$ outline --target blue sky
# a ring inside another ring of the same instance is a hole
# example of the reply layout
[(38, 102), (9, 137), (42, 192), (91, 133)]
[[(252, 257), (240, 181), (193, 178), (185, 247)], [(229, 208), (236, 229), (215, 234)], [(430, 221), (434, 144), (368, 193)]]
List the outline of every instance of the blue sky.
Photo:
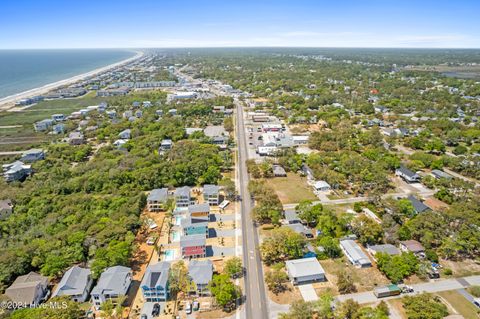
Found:
[(280, 0), (221, 0), (204, 1), (183, 0), (177, 1), (107, 0), (61, 1), (49, 0), (25, 1), (0, 0), (0, 49), (23, 48), (107, 48), (188, 47), (283, 46), (356, 47), (423, 47), (480, 48), (480, 0), (447, 1), (443, 0), (338, 0), (334, 1)]

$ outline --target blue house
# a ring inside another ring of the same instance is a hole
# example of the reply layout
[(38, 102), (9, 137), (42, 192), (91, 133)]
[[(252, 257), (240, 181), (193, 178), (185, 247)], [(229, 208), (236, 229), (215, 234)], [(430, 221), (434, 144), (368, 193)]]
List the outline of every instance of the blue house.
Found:
[(168, 282), (170, 267), (170, 262), (160, 262), (153, 265), (148, 266), (140, 286), (141, 287), (143, 296), (146, 302), (158, 302), (167, 301), (168, 297)]

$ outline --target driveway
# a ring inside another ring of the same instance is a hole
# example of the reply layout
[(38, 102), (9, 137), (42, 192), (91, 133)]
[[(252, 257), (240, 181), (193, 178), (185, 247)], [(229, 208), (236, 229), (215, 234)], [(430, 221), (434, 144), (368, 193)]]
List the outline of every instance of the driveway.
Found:
[(234, 256), (235, 254), (235, 247), (229, 247), (211, 246), (207, 246), (206, 249), (206, 253), (207, 257), (212, 257), (216, 256), (220, 257), (227, 256)]
[(210, 222), (225, 221), (223, 222), (230, 221), (234, 221), (235, 219), (235, 214), (210, 214)]
[[(152, 313), (153, 305), (157, 302), (145, 302), (141, 310), (140, 315), (143, 314), (147, 315), (147, 319), (153, 319)], [(158, 302), (160, 305), (160, 314), (162, 314), (165, 308), (165, 302)]]
[(312, 284), (302, 284), (304, 285), (299, 285), (297, 286), (305, 302), (306, 301), (314, 301), (318, 299), (318, 297)]
[(208, 229), (209, 233), (209, 238), (222, 237), (235, 237), (235, 234), (236, 230), (234, 229), (218, 229), (210, 228)]

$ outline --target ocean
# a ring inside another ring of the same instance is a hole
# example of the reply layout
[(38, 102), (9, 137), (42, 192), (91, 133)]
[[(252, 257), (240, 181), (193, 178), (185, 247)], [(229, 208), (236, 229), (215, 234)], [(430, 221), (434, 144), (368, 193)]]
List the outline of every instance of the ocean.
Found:
[(135, 55), (134, 51), (115, 49), (108, 50), (104, 49), (66, 49), (64, 50), (0, 50), (0, 98), (5, 97), (78, 75), (127, 59)]

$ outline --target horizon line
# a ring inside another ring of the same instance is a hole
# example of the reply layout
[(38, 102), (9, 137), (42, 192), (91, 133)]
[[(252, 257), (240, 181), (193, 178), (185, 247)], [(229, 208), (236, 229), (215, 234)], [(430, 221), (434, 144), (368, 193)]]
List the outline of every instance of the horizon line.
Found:
[(314, 49), (402, 49), (413, 50), (418, 49), (441, 50), (451, 49), (456, 50), (479, 50), (480, 47), (407, 47), (397, 46), (393, 47), (383, 46), (311, 46), (280, 46), (270, 45), (268, 46), (175, 46), (153, 47), (56, 47), (34, 48), (0, 48), (0, 51), (13, 50), (91, 50), (95, 49), (112, 50), (136, 50), (159, 49), (228, 49), (261, 48), (277, 48), (294, 49), (296, 48), (301, 49), (305, 48)]

